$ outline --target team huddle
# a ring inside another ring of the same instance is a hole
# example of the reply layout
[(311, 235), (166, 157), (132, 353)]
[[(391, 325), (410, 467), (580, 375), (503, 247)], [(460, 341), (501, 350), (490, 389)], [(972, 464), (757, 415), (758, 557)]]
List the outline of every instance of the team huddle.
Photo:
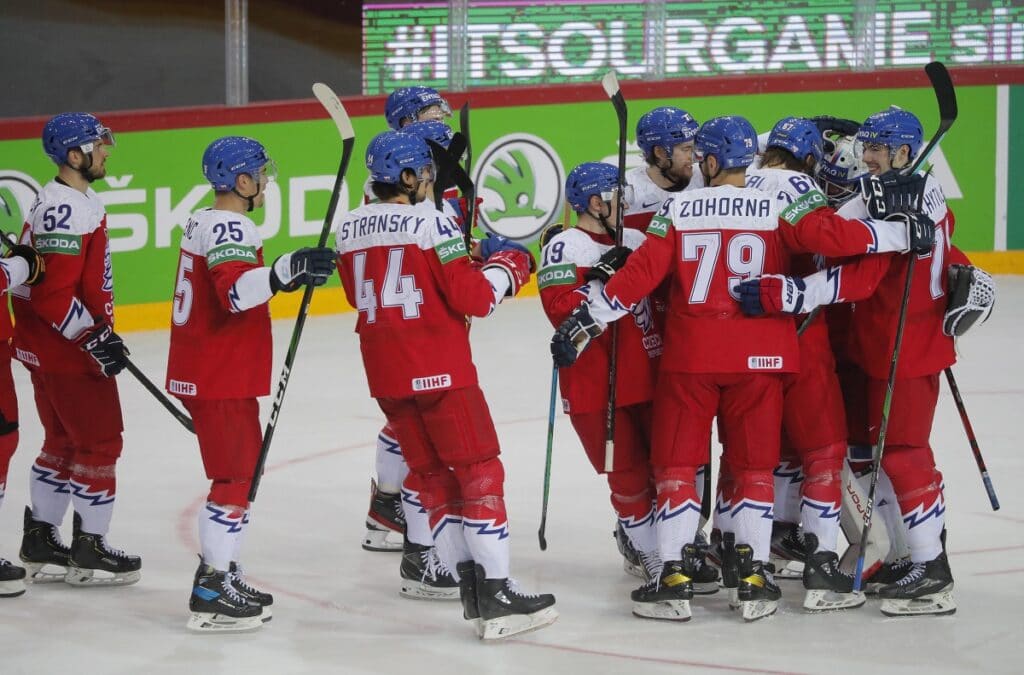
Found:
[[(448, 127), (449, 103), (434, 89), (415, 87), (395, 90), (386, 101), (387, 130), (367, 145), (365, 204), (339, 217), (333, 247), (300, 248), (265, 265), (260, 237), (250, 216), (277, 170), (262, 143), (242, 136), (216, 139), (202, 155), (202, 173), (215, 192), (214, 204), (193, 214), (183, 228), (174, 296), (166, 388), (190, 413), (211, 488), (197, 522), (201, 550), (190, 597), (189, 629), (225, 632), (257, 629), (271, 618), (273, 597), (247, 584), (239, 559), (249, 520), (249, 495), (262, 441), (257, 398), (270, 394), (272, 348), (268, 302), (274, 294), (322, 285), (337, 270), (356, 323), (369, 389), (383, 413), (363, 549), (400, 552), (400, 594), (416, 599), (461, 600), (463, 615), (485, 641), (541, 628), (557, 620), (554, 595), (523, 592), (512, 576), (499, 440), (470, 355), (470, 319), (488, 317), (536, 273), (543, 309), (555, 330), (551, 343), (564, 408), (595, 471), (606, 474), (624, 568), (644, 581), (630, 596), (635, 616), (685, 622), (693, 596), (727, 591), (729, 603), (749, 622), (775, 613), (781, 592), (775, 578), (802, 579), (807, 612), (857, 608), (876, 592), (886, 615), (948, 614), (956, 610), (945, 544), (943, 484), (929, 442), (940, 373), (955, 362), (954, 339), (992, 310), (993, 281), (950, 242), (955, 220), (934, 177), (913, 171), (925, 134), (916, 116), (893, 106), (860, 123), (831, 117), (783, 119), (761, 140), (746, 118), (725, 115), (699, 123), (681, 108), (658, 107), (639, 118), (635, 134), (646, 163), (621, 176), (618, 166), (588, 161), (571, 170), (564, 189), (576, 219), (543, 232), (540, 269), (525, 245), (496, 235), (471, 239), (476, 199), (459, 164), (468, 139)], [(15, 357), (29, 369), (46, 440), (33, 468), (19, 567), (0, 558), (0, 597), (23, 594), (25, 581), (119, 586), (140, 580), (141, 560), (107, 545), (123, 426), (114, 376), (131, 363), (113, 326), (113, 286), (105, 212), (90, 183), (103, 176), (112, 133), (90, 114), (64, 113), (47, 122), (42, 142), (59, 173), (40, 193), (17, 243), (9, 242), (0, 282), (13, 298), (16, 326), (6, 317), (0, 384), (0, 497), (17, 440), (17, 408), (9, 362)], [(879, 480), (881, 523), (861, 542), (862, 518), (843, 499), (867, 491), (880, 426), (887, 427)], [(918, 272), (908, 288), (904, 345), (889, 409), (886, 387), (908, 267)], [(713, 499), (709, 497), (712, 423), (723, 451)], [(72, 544), (65, 547), (58, 531), (70, 502), (74, 511)], [(611, 363), (616, 368), (612, 444), (607, 443)], [(858, 554), (864, 556), (863, 581), (851, 572)]]

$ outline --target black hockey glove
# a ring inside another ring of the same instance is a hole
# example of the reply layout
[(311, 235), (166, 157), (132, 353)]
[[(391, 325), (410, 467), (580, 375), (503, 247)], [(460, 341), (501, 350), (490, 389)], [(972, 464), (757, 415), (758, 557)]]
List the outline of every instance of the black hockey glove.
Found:
[(279, 291), (292, 292), (297, 290), (308, 283), (315, 287), (325, 284), (333, 272), (335, 260), (335, 252), (328, 247), (321, 248), (302, 248), (290, 253), (284, 254), (276, 259), (271, 268), (270, 281), (271, 289), (275, 294)]
[(979, 319), (983, 323), (989, 316), (994, 306), (995, 296), (995, 288), (994, 281), (988, 273), (973, 266), (955, 264), (948, 267), (948, 304), (943, 323), (943, 333), (948, 336), (959, 337), (968, 331)]
[(624, 246), (614, 246), (603, 254), (595, 265), (588, 269), (584, 276), (585, 281), (591, 281), (598, 280), (606, 284), (614, 274), (625, 265), (628, 256), (632, 253), (632, 249)]
[(909, 210), (903, 210), (891, 214), (884, 220), (904, 223), (907, 231), (908, 250), (903, 253), (911, 252), (919, 254), (926, 254), (932, 251), (935, 241), (935, 223), (925, 214)]
[(558, 328), (551, 341), (551, 351), (555, 365), (561, 368), (573, 365), (580, 354), (585, 350), (592, 340), (603, 333), (604, 327), (591, 316), (588, 303), (583, 303), (573, 311), (570, 315)]
[(847, 136), (854, 136), (860, 130), (860, 124), (852, 120), (825, 115), (810, 118), (818, 128), (821, 133), (832, 132)]
[(127, 366), (129, 353), (122, 340), (113, 330), (109, 323), (102, 321), (83, 332), (75, 341), (76, 345), (91, 356), (95, 360), (104, 376), (109, 377), (115, 376)]
[(884, 219), (889, 215), (900, 211), (915, 210), (920, 208), (927, 176), (926, 174), (902, 174), (894, 169), (879, 176), (868, 174), (860, 178), (861, 194), (865, 196), (868, 213), (872, 218)]
[(42, 282), (45, 276), (45, 261), (39, 252), (31, 246), (7, 241), (6, 234), (4, 243), (8, 249), (3, 256), (5, 258), (20, 258), (26, 261), (29, 269), (27, 278), (23, 283), (29, 286), (33, 286)]

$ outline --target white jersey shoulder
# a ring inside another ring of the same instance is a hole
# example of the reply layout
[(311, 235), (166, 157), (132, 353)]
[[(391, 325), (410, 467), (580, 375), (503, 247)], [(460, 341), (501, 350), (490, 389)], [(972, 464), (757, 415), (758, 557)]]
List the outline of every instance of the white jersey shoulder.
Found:
[(236, 212), (209, 208), (194, 212), (186, 224), (181, 242), (181, 249), (188, 253), (206, 258), (208, 268), (224, 262), (247, 262), (259, 265), (258, 251), (262, 246), (262, 241), (254, 222), (245, 215)]
[(775, 196), (781, 209), (810, 195), (817, 200), (819, 194), (822, 204), (826, 203), (823, 194), (813, 178), (800, 172), (779, 168), (748, 168), (746, 175), (746, 187), (758, 189)]
[(604, 252), (610, 247), (597, 242), (585, 232), (574, 227), (562, 231), (550, 240), (542, 252), (542, 268), (557, 265), (572, 264), (581, 267), (592, 267)]
[[(647, 171), (647, 165), (632, 168), (626, 172), (626, 183), (632, 187), (634, 195), (633, 201), (625, 211), (626, 215), (637, 213), (658, 212), (665, 201), (681, 192), (672, 192), (661, 188), (651, 179)], [(704, 187), (703, 176), (695, 164), (693, 174), (683, 192)]]
[(104, 204), (95, 191), (91, 187), (84, 193), (76, 189), (52, 180), (41, 189), (29, 212), (28, 221), (34, 236), (79, 236), (91, 233), (100, 228), (106, 215)]
[[(778, 228), (779, 214), (779, 205), (771, 195), (753, 188), (724, 185), (683, 192), (674, 197), (668, 211), (673, 227), (678, 230), (751, 230), (770, 231)], [(663, 219), (659, 215), (651, 226)]]
[(417, 205), (389, 203), (375, 203), (362, 206), (343, 215), (339, 221), (335, 238), (335, 249), (341, 253), (381, 246), (395, 246), (414, 245), (424, 250), (455, 240), (462, 241), (461, 229), (447, 216), (437, 210), (432, 203), (425, 202)]

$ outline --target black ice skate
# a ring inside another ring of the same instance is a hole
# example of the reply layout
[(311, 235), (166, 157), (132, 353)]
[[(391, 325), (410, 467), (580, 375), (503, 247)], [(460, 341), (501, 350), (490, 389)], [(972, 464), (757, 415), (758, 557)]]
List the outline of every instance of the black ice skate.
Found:
[(475, 563), (471, 560), (457, 563), (456, 568), (459, 578), (459, 595), (463, 609), (464, 619), (472, 622), (478, 637), (483, 637), (483, 628), (478, 605), (476, 572)]
[(633, 604), (632, 612), (636, 617), (660, 620), (685, 622), (691, 619), (690, 601), (694, 594), (692, 578), (696, 573), (697, 558), (700, 554), (693, 544), (686, 544), (682, 550), (682, 561), (665, 561), (660, 577), (649, 581), (631, 593)]
[(862, 586), (866, 595), (877, 595), (880, 588), (893, 584), (897, 582), (909, 573), (913, 564), (908, 556), (907, 558), (900, 558), (891, 562), (885, 562), (872, 574), (863, 580)]
[(734, 547), (737, 563), (738, 584), (737, 595), (745, 622), (751, 622), (772, 615), (777, 611), (778, 601), (781, 596), (781, 591), (775, 583), (768, 563), (753, 559), (753, 550), (748, 544), (741, 544)]
[(375, 480), (371, 479), (371, 492), (369, 508), (365, 522), (367, 530), (362, 543), (362, 548), (369, 551), (382, 552), (401, 552), (403, 548), (403, 538), (406, 528), (406, 523), (401, 504), (401, 493), (391, 493), (380, 491)]
[(406, 539), (400, 569), (401, 582), (400, 595), (414, 599), (439, 600), (455, 600), (460, 598), (459, 584), (455, 580), (451, 572), (440, 560), (436, 547), (416, 544)]
[(22, 567), (13, 564), (5, 559), (0, 558), (0, 597), (16, 597), (25, 593), (25, 584), (26, 570)]
[(881, 612), (887, 616), (943, 615), (956, 613), (956, 606), (952, 594), (954, 583), (945, 550), (933, 560), (922, 563), (912, 563), (907, 574), (897, 582), (880, 588), (877, 595), (882, 599)]
[(46, 522), (34, 519), (30, 508), (26, 505), (24, 515), (24, 532), (19, 557), (25, 565), (28, 583), (64, 582), (70, 565), (70, 549), (62, 544), (58, 528)]
[(804, 535), (798, 524), (779, 521), (773, 521), (772, 528), (771, 548), (769, 561), (775, 568), (775, 578), (781, 580), (799, 580), (803, 578), (803, 570), (805, 558), (805, 550)]
[(253, 630), (261, 627), (263, 623), (261, 615), (264, 610), (261, 606), (249, 603), (236, 588), (232, 582), (230, 572), (216, 570), (201, 560), (195, 574), (192, 593), (189, 602), (191, 614), (186, 626), (190, 630), (202, 632), (239, 632)]
[(73, 536), (70, 554), (70, 567), (64, 580), (70, 585), (79, 586), (124, 585), (134, 584), (140, 579), (141, 558), (110, 547), (103, 536), (82, 531), (80, 514), (75, 513), (73, 520)]
[(813, 612), (853, 608), (862, 606), (866, 600), (864, 593), (853, 593), (853, 577), (842, 572), (839, 567), (839, 556), (833, 551), (816, 551), (819, 543), (815, 534), (809, 533), (803, 535), (806, 547), (806, 556), (803, 574), (803, 583), (806, 590), (803, 606), (806, 611)]
[(641, 579), (649, 580), (650, 578), (642, 560), (640, 554), (630, 541), (621, 523), (617, 521), (613, 535), (619, 552), (623, 559), (623, 569), (626, 573)]
[(719, 589), (719, 576), (718, 569), (708, 562), (709, 545), (702, 531), (698, 530), (694, 543), (696, 550), (695, 567), (692, 578), (694, 595), (709, 595), (717, 593)]
[(251, 586), (245, 579), (244, 571), (242, 567), (239, 563), (232, 561), (229, 565), (228, 575), (232, 584), (238, 593), (251, 604), (260, 606), (263, 609), (261, 619), (264, 623), (272, 619), (272, 612), (273, 598), (272, 594), (261, 591)]
[[(720, 533), (721, 539), (714, 548), (715, 552), (714, 557), (718, 559), (721, 573), (721, 586), (727, 590), (728, 601), (730, 609), (736, 609), (740, 607), (740, 602), (738, 598), (738, 589), (739, 583), (735, 545), (735, 536), (733, 532)], [(715, 532), (712, 532), (712, 539), (715, 540)]]
[(481, 638), (485, 640), (501, 639), (539, 629), (552, 623), (558, 618), (558, 612), (554, 609), (555, 597), (550, 594), (526, 594), (519, 590), (517, 582), (509, 578), (487, 579), (483, 566), (478, 564), (476, 568), (476, 586), (477, 604), (482, 624)]

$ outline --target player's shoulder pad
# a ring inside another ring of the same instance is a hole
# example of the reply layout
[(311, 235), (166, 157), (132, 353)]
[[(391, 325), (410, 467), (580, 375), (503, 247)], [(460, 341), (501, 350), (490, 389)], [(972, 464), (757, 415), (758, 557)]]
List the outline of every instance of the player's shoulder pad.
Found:
[(29, 212), (28, 220), (34, 234), (75, 235), (79, 236), (88, 234), (100, 228), (106, 214), (103, 202), (90, 187), (85, 193), (52, 180), (39, 193)]
[(258, 251), (262, 246), (262, 241), (256, 230), (255, 223), (245, 215), (231, 211), (212, 209), (204, 209), (193, 214), (187, 222), (182, 240), (182, 249), (206, 258), (207, 267), (212, 268), (220, 264), (230, 262), (240, 262), (259, 265)]
[(585, 232), (575, 227), (571, 227), (562, 231), (550, 239), (548, 243), (543, 249), (543, 257), (542, 266), (553, 264), (569, 264), (587, 267), (591, 266), (599, 259), (602, 252), (600, 246)]

